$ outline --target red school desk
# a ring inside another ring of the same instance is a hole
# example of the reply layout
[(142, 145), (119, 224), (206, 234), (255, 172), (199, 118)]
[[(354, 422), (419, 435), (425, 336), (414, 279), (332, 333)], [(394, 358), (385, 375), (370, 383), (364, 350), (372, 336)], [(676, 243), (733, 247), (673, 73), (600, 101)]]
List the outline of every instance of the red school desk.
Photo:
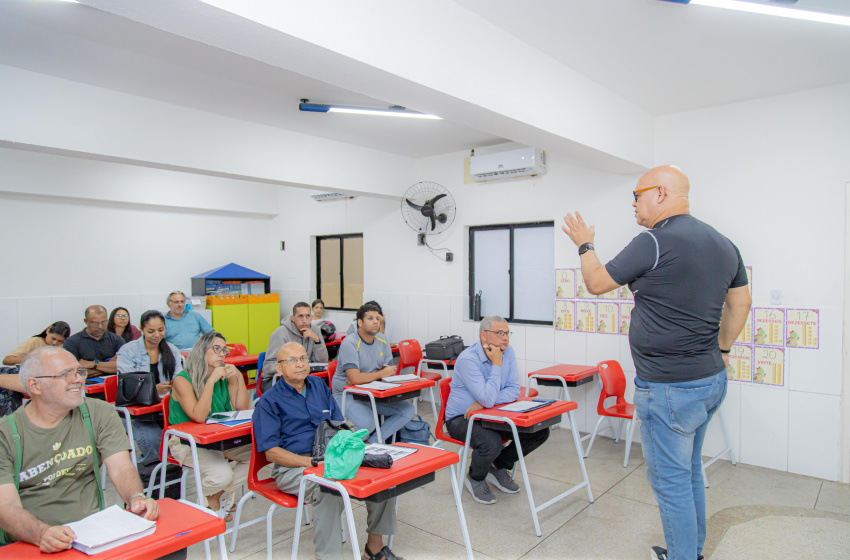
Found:
[[(576, 402), (564, 401), (554, 401), (550, 404), (527, 412), (511, 412), (499, 410), (500, 404), (493, 408), (482, 409), (469, 416), (481, 421), (483, 425), (490, 429), (510, 432), (510, 437), (516, 444), (518, 455), (535, 531), (538, 538), (542, 535), (539, 524), (537, 513), (581, 488), (585, 488), (590, 502), (594, 502), (583, 458), (583, 452), (573, 414), (577, 407)], [(569, 419), (575, 447), (584, 481), (539, 506), (535, 505), (523, 454), (518, 436), (518, 431), (533, 432), (546, 428), (560, 421), (561, 416), (566, 413)], [(473, 422), (469, 421), (459, 473), (462, 477), (466, 471)], [(520, 397), (517, 401), (530, 401), (529, 397)]]
[[(114, 549), (97, 554), (94, 558), (101, 560), (146, 560), (160, 557), (213, 537), (219, 536), (219, 549), (223, 559), (227, 557), (222, 536), (226, 527), (224, 520), (198, 509), (192, 505), (167, 498), (158, 500), (160, 511), (156, 531), (152, 534)], [(34, 545), (27, 543), (15, 543), (2, 548), (3, 556), (20, 560), (79, 560), (93, 557), (73, 549), (57, 553), (43, 553)]]
[[(368, 400), (371, 405), (377, 436), (379, 441), (384, 441), (381, 433), (376, 406), (376, 402), (388, 403), (412, 399), (420, 396), (421, 390), (426, 389), (435, 385), (435, 381), (427, 379), (421, 379), (414, 381), (410, 381), (398, 383), (398, 387), (384, 390), (367, 389), (354, 385), (346, 386), (343, 391), (342, 408), (342, 413), (345, 417), (346, 394), (352, 394), (353, 398), (360, 400)], [(434, 404), (432, 401), (432, 409)]]
[[(300, 527), (304, 503), (305, 484), (309, 481), (339, 492), (343, 500), (348, 528), (348, 534), (355, 560), (361, 557), (351, 506), (350, 498), (380, 502), (389, 499), (397, 498), (401, 494), (422, 486), (434, 480), (434, 472), (450, 466), (452, 488), (468, 559), (472, 560), (473, 555), (460, 496), (460, 490), (455, 470), (451, 466), (457, 464), (459, 460), (457, 454), (432, 447), (410, 444), (396, 443), (395, 446), (415, 448), (417, 452), (395, 462), (390, 469), (381, 469), (360, 467), (353, 479), (339, 481), (322, 477), (324, 466), (306, 469), (299, 488), (298, 503), (294, 527)], [(295, 531), (292, 547), (292, 558), (296, 560), (300, 534), (300, 531)], [(388, 545), (392, 547), (392, 536)]]

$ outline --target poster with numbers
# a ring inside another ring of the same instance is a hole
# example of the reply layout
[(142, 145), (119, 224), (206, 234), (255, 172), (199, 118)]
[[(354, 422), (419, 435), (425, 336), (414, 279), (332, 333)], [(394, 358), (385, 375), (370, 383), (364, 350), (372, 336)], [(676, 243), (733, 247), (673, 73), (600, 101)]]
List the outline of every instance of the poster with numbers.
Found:
[(819, 311), (816, 309), (786, 309), (786, 329), (785, 338), (787, 347), (813, 349), (819, 349)]
[(599, 299), (614, 300), (620, 299), (619, 298), (619, 289), (616, 289), (609, 292), (604, 293), (598, 296)]
[(575, 301), (561, 300), (555, 300), (555, 326), (556, 330), (576, 331), (575, 320), (576, 316)]
[(596, 325), (597, 313), (596, 304), (592, 302), (582, 301), (576, 301), (576, 331), (591, 333), (596, 332)]
[(752, 344), (753, 320), (753, 312), (751, 308), (747, 313), (747, 317), (745, 325), (741, 333), (735, 343), (746, 344)]
[(628, 287), (628, 285), (622, 285), (618, 290), (618, 299), (623, 300), (634, 300), (634, 296)]
[(576, 269), (576, 298), (581, 299), (596, 299), (596, 296), (589, 293), (582, 274), (580, 269)]
[(603, 334), (618, 334), (619, 330), (619, 305), (615, 302), (607, 302), (600, 301), (597, 305), (597, 332)]
[(753, 354), (753, 366), (752, 382), (767, 385), (784, 386), (784, 349), (780, 348), (760, 347), (755, 347)]
[(555, 271), (556, 299), (572, 299), (576, 297), (575, 293), (576, 289), (575, 280), (575, 269), (556, 269)]
[(730, 381), (749, 382), (753, 381), (752, 380), (753, 347), (748, 345), (733, 344), (730, 351), (729, 358), (729, 364), (727, 368), (727, 376)]
[(749, 293), (752, 298), (753, 288), (753, 279), (752, 281), (753, 275), (753, 267), (751, 266), (745, 266), (748, 281)]
[(784, 346), (785, 338), (785, 316), (784, 309), (778, 308), (753, 308), (753, 343), (757, 346), (776, 346), (780, 347)]
[(620, 303), (619, 306), (620, 319), (619, 334), (623, 335), (627, 335), (629, 334), (631, 319), (631, 315), (635, 305), (634, 303)]

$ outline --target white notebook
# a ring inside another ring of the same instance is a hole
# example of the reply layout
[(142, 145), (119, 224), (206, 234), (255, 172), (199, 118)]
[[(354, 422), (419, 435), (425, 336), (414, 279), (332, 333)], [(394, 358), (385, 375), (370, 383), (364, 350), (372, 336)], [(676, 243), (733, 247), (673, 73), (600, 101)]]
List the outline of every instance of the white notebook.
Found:
[(105, 551), (152, 534), (156, 529), (156, 522), (147, 520), (123, 509), (116, 504), (104, 510), (93, 514), (79, 521), (65, 524), (76, 533), (76, 538), (72, 544), (73, 548), (90, 555)]
[(227, 412), (215, 413), (211, 414), (206, 420), (206, 424), (241, 422), (246, 422), (252, 420), (253, 409), (243, 410)]
[(421, 378), (413, 374), (404, 374), (400, 375), (395, 375), (386, 377), (381, 379), (381, 381), (391, 383), (397, 383), (422, 380)]
[(379, 390), (395, 389), (400, 385), (392, 383), (387, 383), (380, 381), (373, 381), (365, 384), (356, 385), (356, 387), (361, 388)]

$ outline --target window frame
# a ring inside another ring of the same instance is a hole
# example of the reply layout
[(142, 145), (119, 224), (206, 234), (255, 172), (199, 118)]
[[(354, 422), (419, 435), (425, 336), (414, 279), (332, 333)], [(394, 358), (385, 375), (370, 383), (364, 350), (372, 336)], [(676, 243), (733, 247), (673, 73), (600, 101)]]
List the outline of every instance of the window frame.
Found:
[(321, 265), (321, 243), (323, 240), (336, 239), (340, 239), (340, 289), (339, 300), (341, 303), (341, 307), (334, 307), (326, 306), (325, 309), (341, 311), (356, 311), (358, 308), (349, 308), (345, 307), (345, 301), (344, 258), (345, 244), (344, 239), (351, 238), (363, 238), (363, 233), (356, 233), (352, 234), (340, 234), (316, 236), (316, 289), (317, 299), (323, 299), (321, 291), (322, 282)]
[(515, 258), (514, 249), (514, 233), (516, 229), (521, 229), (539, 227), (554, 227), (556, 222), (552, 221), (542, 221), (506, 224), (497, 224), (478, 226), (469, 226), (468, 230), (469, 242), (469, 285), (468, 289), (469, 309), (468, 318), (474, 320), (473, 313), (474, 309), (475, 265), (475, 231), (509, 230), (509, 251), (510, 255), (509, 282), (509, 317), (505, 317), (506, 323), (554, 326), (554, 320), (545, 321), (514, 318), (514, 279)]

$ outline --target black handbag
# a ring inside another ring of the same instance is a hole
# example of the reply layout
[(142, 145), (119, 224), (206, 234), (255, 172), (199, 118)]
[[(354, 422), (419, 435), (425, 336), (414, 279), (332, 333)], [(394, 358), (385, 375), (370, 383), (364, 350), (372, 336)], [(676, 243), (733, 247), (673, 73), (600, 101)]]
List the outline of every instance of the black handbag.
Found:
[(160, 403), (161, 401), (156, 388), (157, 382), (152, 372), (133, 372), (129, 373), (118, 374), (117, 379), (116, 406), (152, 406)]

